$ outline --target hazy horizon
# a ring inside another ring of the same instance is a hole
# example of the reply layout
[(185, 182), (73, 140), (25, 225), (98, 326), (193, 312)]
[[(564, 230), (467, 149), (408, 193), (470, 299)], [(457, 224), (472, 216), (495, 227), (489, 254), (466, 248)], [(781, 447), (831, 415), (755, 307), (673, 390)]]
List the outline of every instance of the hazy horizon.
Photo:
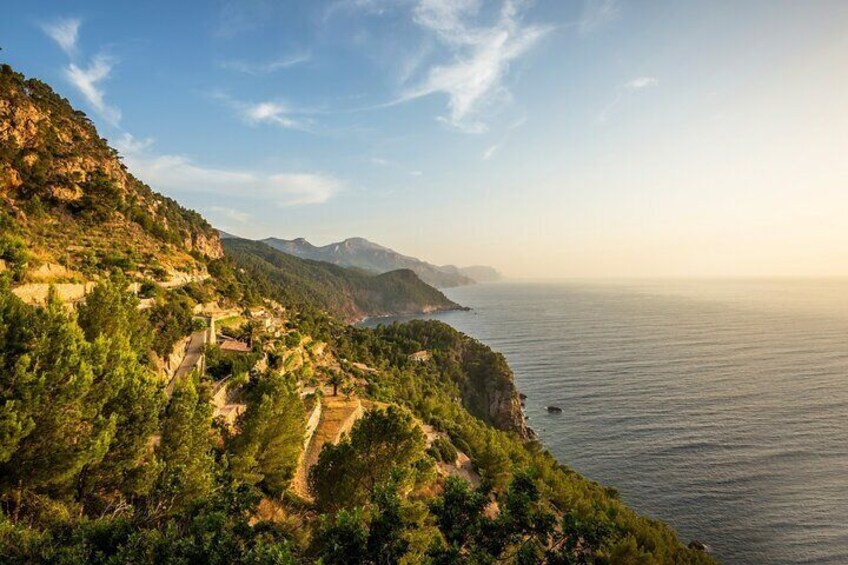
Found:
[(638, 4), (624, 1), (334, 0), (282, 4), (259, 0), (121, 5), (100, 0), (73, 4), (38, 0), (17, 5), (0, 21), (1, 61), (48, 83), (91, 117), (102, 135), (119, 149), (131, 172), (155, 189), (202, 213), (216, 227), (248, 238), (301, 237), (320, 245), (356, 235), (435, 264), (489, 265), (516, 279), (725, 278), (840, 278), (848, 276), (848, 158), (848, 4), (836, 1), (809, 3), (774, 1)]

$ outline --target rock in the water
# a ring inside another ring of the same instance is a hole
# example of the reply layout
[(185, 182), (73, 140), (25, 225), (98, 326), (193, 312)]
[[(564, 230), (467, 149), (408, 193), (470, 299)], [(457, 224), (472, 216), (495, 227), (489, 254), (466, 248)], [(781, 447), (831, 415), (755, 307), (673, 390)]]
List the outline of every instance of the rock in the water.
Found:
[(709, 553), (711, 548), (706, 544), (698, 540), (693, 540), (688, 544), (688, 548)]
[(549, 413), (561, 413), (563, 412), (562, 408), (555, 406), (547, 406), (546, 408)]

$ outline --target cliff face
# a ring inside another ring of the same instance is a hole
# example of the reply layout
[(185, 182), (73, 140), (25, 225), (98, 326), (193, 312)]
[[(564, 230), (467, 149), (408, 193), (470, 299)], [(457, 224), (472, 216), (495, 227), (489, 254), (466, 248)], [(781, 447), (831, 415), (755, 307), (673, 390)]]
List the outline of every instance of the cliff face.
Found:
[(526, 425), (518, 392), (514, 386), (504, 389), (494, 389), (486, 392), (488, 403), (487, 412), (493, 424), (500, 429), (514, 431), (523, 437), (529, 437), (529, 432)]
[(191, 252), (195, 252), (210, 258), (219, 258), (223, 257), (223, 248), (218, 234), (208, 234), (201, 232), (193, 232), (185, 239), (183, 244), (186, 249)]
[(462, 361), (467, 377), (463, 392), (464, 399), (471, 411), (497, 428), (518, 433), (521, 437), (528, 438), (530, 434), (525, 422), (518, 391), (514, 383), (514, 376), (503, 355), (474, 340), (466, 337), (463, 344)]
[[(82, 269), (112, 253), (135, 253), (130, 262), (141, 267), (146, 263), (159, 268), (190, 268), (193, 261), (189, 253), (215, 258), (223, 255), (217, 232), (198, 214), (153, 191), (129, 173), (116, 152), (98, 134), (90, 120), (39, 80), (28, 80), (4, 64), (0, 69), (0, 207), (3, 213), (13, 218), (21, 239), (27, 244), (32, 254), (47, 262), (61, 261), (69, 267)], [(90, 244), (78, 251), (68, 248), (68, 242)]]

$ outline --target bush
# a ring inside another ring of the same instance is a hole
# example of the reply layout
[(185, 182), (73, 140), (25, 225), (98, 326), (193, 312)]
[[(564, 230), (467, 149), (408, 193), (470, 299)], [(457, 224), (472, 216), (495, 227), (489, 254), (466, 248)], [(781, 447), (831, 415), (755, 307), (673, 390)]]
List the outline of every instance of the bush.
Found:
[(16, 280), (22, 279), (29, 264), (29, 254), (23, 241), (20, 237), (8, 234), (0, 234), (0, 259), (6, 261)]
[(448, 439), (439, 437), (432, 444), (429, 450), (436, 460), (448, 463), (454, 463), (458, 457), (458, 452)]

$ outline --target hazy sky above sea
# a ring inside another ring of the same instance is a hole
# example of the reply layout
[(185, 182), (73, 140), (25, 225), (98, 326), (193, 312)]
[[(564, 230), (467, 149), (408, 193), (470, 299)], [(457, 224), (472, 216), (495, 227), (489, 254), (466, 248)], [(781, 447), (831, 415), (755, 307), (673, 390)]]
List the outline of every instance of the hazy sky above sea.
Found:
[(513, 276), (848, 276), (848, 1), (735, 1), (402, 0), (76, 1), (2, 0), (0, 58), (28, 76), (43, 79), (94, 120), (103, 136), (119, 149), (132, 172), (158, 190), (203, 213), (215, 226), (246, 237), (305, 237), (317, 245), (357, 235), (438, 264), (490, 264)]

